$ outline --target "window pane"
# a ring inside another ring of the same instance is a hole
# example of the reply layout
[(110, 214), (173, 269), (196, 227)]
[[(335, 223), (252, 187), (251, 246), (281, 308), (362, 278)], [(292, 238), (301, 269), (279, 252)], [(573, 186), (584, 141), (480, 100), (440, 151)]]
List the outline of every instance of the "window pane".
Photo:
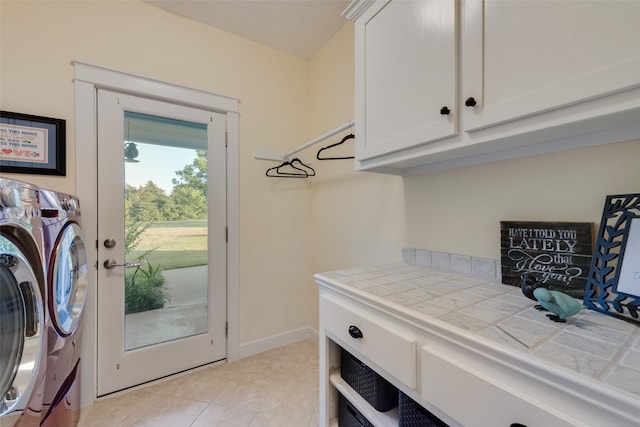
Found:
[(207, 332), (207, 299), (208, 279), (207, 174), (206, 125), (132, 113), (125, 113), (125, 258), (127, 263), (141, 265), (127, 268), (125, 276), (125, 350), (129, 350)]

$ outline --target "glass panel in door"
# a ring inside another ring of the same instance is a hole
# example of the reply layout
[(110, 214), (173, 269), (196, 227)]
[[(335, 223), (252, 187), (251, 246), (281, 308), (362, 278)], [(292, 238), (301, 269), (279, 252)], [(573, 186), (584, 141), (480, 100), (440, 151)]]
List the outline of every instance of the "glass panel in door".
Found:
[(125, 351), (207, 332), (207, 275), (208, 271), (207, 238), (207, 142), (206, 125), (129, 112), (125, 112), (125, 143), (124, 147), (125, 185), (124, 195), (125, 217), (125, 263), (132, 267), (127, 269), (125, 275)]

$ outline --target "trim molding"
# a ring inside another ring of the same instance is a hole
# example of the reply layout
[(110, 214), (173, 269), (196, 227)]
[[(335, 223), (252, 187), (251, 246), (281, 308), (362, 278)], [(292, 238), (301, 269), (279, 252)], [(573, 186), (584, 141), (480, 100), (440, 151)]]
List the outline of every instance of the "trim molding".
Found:
[(259, 339), (247, 342), (239, 345), (237, 354), (238, 358), (244, 358), (300, 341), (311, 339), (318, 341), (319, 337), (318, 331), (310, 327), (301, 328)]
[(239, 99), (191, 88), (114, 70), (105, 67), (97, 66), (78, 61), (71, 61), (75, 69), (74, 82), (86, 82), (98, 87), (138, 95), (169, 100), (173, 102), (177, 101), (189, 106), (207, 109), (212, 109), (216, 112), (238, 112)]
[(355, 21), (371, 6), (375, 3), (375, 0), (355, 0), (343, 11), (341, 15), (347, 19), (351, 21)]
[[(239, 233), (239, 130), (238, 99), (163, 82), (73, 60), (74, 69), (75, 105), (76, 176), (76, 193), (82, 201), (83, 211), (83, 232), (87, 242), (97, 242), (97, 147), (97, 110), (96, 89), (102, 88), (209, 110), (226, 114), (226, 121), (228, 138), (227, 159), (227, 225), (229, 229), (229, 238), (227, 248), (227, 308), (228, 332), (226, 353), (228, 359), (238, 359), (239, 349)], [(95, 287), (87, 289), (84, 321), (84, 336), (82, 347), (81, 407), (93, 404), (96, 399), (97, 353), (97, 293)], [(97, 250), (88, 250), (89, 265), (97, 265)], [(98, 271), (90, 268), (88, 280), (92, 283), (96, 283)]]

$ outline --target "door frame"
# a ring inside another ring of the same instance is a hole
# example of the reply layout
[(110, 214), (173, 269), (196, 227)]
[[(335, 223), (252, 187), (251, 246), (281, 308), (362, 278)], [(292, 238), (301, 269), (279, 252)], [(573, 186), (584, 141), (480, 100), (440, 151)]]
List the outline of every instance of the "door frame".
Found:
[(213, 111), (226, 114), (227, 138), (227, 222), (228, 232), (227, 255), (227, 320), (228, 324), (227, 347), (227, 361), (239, 359), (239, 148), (239, 128), (238, 99), (147, 78), (73, 60), (74, 69), (75, 107), (76, 174), (76, 192), (81, 202), (82, 211), (83, 233), (87, 243), (89, 264), (94, 266), (89, 272), (87, 293), (83, 317), (84, 324), (81, 367), (83, 374), (81, 378), (81, 407), (93, 404), (97, 397), (97, 293), (95, 287), (97, 280), (97, 157), (97, 89), (107, 89)]

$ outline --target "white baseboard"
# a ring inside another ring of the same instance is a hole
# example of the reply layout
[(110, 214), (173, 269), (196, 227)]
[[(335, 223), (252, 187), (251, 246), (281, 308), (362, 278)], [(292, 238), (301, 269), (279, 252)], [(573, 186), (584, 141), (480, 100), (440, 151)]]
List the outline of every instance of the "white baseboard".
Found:
[(300, 341), (311, 339), (318, 341), (319, 337), (318, 331), (310, 327), (301, 328), (244, 343), (240, 344), (237, 352), (234, 352), (238, 359), (244, 358)]

